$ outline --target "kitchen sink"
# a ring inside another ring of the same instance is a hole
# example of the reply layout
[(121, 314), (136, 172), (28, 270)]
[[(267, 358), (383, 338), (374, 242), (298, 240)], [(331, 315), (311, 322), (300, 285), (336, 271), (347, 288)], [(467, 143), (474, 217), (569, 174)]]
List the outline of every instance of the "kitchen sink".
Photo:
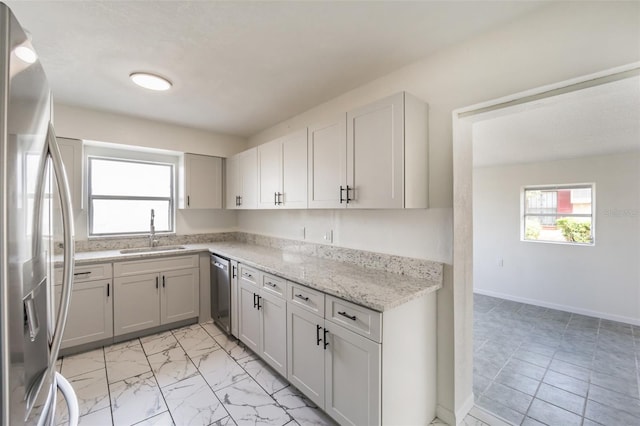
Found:
[(144, 253), (148, 253), (164, 251), (180, 250), (185, 249), (185, 246), (174, 245), (170, 246), (163, 246), (149, 247), (135, 248), (119, 250), (121, 254)]

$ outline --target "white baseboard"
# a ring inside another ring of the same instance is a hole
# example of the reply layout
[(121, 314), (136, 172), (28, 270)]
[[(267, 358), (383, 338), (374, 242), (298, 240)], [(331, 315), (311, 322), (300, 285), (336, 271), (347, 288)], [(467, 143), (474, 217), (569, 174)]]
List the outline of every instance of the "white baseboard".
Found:
[(584, 315), (594, 317), (640, 326), (640, 318), (635, 318), (623, 316), (602, 312), (585, 309), (573, 306), (559, 304), (533, 299), (526, 298), (488, 290), (474, 288), (474, 293), (480, 294), (533, 305)]
[(475, 398), (473, 393), (471, 393), (462, 405), (456, 412), (456, 425), (461, 424), (474, 406), (474, 402)]
[(444, 422), (448, 425), (455, 425), (455, 416), (453, 412), (439, 404), (436, 407), (436, 415), (438, 419)]

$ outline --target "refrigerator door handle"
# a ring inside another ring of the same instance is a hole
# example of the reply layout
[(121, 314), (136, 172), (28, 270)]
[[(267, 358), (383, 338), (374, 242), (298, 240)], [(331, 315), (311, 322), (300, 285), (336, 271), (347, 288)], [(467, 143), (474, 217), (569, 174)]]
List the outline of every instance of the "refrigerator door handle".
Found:
[(46, 143), (48, 147), (48, 152), (51, 158), (54, 173), (59, 191), (63, 229), (64, 258), (63, 263), (63, 274), (60, 306), (54, 327), (50, 353), (50, 365), (55, 365), (58, 356), (63, 334), (66, 324), (73, 283), (74, 265), (74, 232), (71, 200), (69, 187), (61, 155), (54, 131), (53, 125), (49, 123)]

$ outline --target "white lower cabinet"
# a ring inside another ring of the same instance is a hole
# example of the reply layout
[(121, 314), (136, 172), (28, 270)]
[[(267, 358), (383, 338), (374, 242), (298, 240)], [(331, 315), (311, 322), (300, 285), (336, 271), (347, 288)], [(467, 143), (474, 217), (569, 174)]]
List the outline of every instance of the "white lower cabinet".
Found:
[(119, 262), (114, 264), (114, 335), (118, 336), (151, 328), (157, 326), (198, 317), (199, 307), (199, 262), (197, 255), (148, 260)]
[(287, 324), (288, 346), (288, 380), (316, 404), (341, 424), (366, 425), (380, 424), (380, 406), (381, 388), (380, 384), (381, 366), (381, 344), (370, 340), (328, 320), (313, 312), (313, 298), (301, 286), (290, 283), (292, 297), (288, 302), (288, 319)]
[[(112, 271), (111, 263), (84, 266), (75, 268), (73, 287), (67, 320), (62, 342), (61, 349), (111, 338), (113, 334), (113, 300)], [(62, 268), (55, 268), (55, 290), (56, 314), (58, 308), (62, 290)]]
[(286, 377), (286, 303), (283, 296), (284, 288), (280, 294), (272, 289), (277, 287), (280, 279), (249, 268), (244, 265), (239, 265), (239, 339), (279, 373)]

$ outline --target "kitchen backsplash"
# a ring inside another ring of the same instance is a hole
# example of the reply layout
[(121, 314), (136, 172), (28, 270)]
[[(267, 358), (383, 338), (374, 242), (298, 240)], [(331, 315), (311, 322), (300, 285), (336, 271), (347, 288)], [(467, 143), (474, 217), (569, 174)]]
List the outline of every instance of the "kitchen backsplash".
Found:
[[(291, 252), (354, 264), (368, 268), (437, 281), (442, 281), (443, 267), (442, 263), (426, 260), (326, 245), (267, 236), (242, 232), (223, 232), (216, 233), (185, 235), (156, 235), (159, 245), (198, 244), (213, 242), (235, 241), (267, 247), (276, 248), (287, 252)], [(76, 252), (97, 251), (144, 247), (148, 245), (148, 237), (133, 237), (131, 238), (109, 238), (96, 240), (76, 241)], [(61, 253), (61, 248), (55, 249)]]

